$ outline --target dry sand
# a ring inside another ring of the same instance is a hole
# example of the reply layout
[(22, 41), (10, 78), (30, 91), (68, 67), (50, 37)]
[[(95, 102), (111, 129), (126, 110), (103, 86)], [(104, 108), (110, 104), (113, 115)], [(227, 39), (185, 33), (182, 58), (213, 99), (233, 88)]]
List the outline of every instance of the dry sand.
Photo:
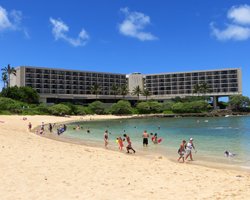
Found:
[[(0, 181), (0, 199), (3, 200), (43, 200), (47, 199), (56, 200), (69, 200), (80, 199), (84, 200), (93, 199), (103, 200), (130, 199), (136, 200), (141, 199), (148, 199), (152, 200), (161, 199), (224, 199), (250, 199), (250, 172), (216, 169), (188, 164), (175, 163), (164, 157), (156, 156), (152, 158), (146, 158), (141, 156), (116, 152), (99, 148), (88, 147), (80, 145), (65, 143), (44, 138), (29, 132), (27, 129), (28, 122), (32, 122), (33, 126), (38, 126), (41, 122), (50, 123), (74, 120), (79, 120), (81, 117), (74, 117), (68, 118), (49, 116), (26, 116), (27, 120), (23, 121), (21, 116), (0, 116), (0, 172), (1, 176)], [(111, 116), (93, 116), (92, 119), (108, 118), (115, 118)], [(82, 117), (86, 119), (90, 117)]]

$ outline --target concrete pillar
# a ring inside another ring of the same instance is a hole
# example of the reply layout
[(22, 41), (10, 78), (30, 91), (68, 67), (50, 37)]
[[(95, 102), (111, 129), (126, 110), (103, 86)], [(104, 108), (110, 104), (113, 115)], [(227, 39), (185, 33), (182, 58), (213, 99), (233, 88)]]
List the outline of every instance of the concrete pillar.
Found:
[(218, 99), (218, 97), (217, 96), (213, 96), (213, 105), (214, 109), (217, 109)]

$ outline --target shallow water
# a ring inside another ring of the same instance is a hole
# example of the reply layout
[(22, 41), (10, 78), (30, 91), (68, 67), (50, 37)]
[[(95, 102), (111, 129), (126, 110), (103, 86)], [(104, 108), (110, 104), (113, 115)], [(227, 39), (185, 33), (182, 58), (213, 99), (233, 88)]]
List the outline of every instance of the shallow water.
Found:
[[(191, 136), (194, 140), (194, 142), (197, 152), (193, 155), (196, 162), (210, 162), (216, 164), (226, 164), (241, 167), (245, 169), (250, 169), (250, 157), (249, 153), (250, 147), (250, 116), (232, 116), (234, 117), (206, 118), (158, 118), (136, 119), (128, 119), (101, 121), (79, 122), (72, 123), (68, 125), (68, 130), (61, 136), (65, 138), (74, 139), (81, 141), (87, 141), (96, 145), (103, 146), (103, 134), (105, 130), (109, 130), (109, 145), (114, 149), (118, 149), (118, 146), (115, 141), (117, 137), (121, 136), (125, 133), (130, 136), (134, 147), (137, 151), (147, 154), (154, 152), (160, 153), (175, 159), (178, 157), (177, 150), (180, 144), (183, 139), (188, 140)], [(148, 148), (142, 148), (142, 134), (145, 129), (149, 133), (158, 133), (158, 138), (163, 138), (162, 143), (157, 145), (153, 144), (150, 139)], [(238, 154), (232, 158), (226, 158), (224, 154), (225, 149), (236, 154)], [(83, 128), (79, 130), (73, 130), (78, 125)], [(88, 128), (91, 133), (86, 133)]]

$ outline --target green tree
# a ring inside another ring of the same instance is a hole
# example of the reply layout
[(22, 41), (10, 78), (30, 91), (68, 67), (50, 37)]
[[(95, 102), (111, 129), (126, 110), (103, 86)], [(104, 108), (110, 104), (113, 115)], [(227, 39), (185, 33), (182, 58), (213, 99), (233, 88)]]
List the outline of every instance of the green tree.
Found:
[(53, 115), (62, 116), (71, 114), (71, 110), (67, 105), (61, 104), (58, 104), (54, 105), (48, 108), (49, 112)]
[(95, 101), (93, 102), (88, 106), (91, 111), (96, 114), (105, 114), (105, 107), (104, 103), (103, 103), (100, 101)]
[(114, 84), (114, 86), (113, 84), (111, 88), (113, 95), (114, 93), (115, 99), (116, 101), (116, 97), (119, 91), (119, 87), (118, 86)]
[(146, 97), (146, 102), (147, 100), (147, 99), (150, 95), (151, 97), (151, 94), (149, 90), (148, 89), (144, 89), (142, 92), (142, 95)]
[(209, 92), (210, 92), (210, 89), (207, 83), (203, 82), (199, 84), (198, 83), (193, 86), (193, 93), (197, 93), (198, 95), (199, 97), (201, 93), (203, 95), (204, 95)]
[(139, 85), (135, 87), (132, 92), (132, 95), (136, 95), (138, 97), (138, 101), (139, 101), (140, 93), (141, 95), (142, 91)]
[(149, 101), (145, 102), (142, 102), (138, 103), (136, 107), (139, 113), (142, 114), (158, 113), (162, 112), (162, 104), (156, 101)]
[(96, 99), (97, 101), (97, 97), (101, 90), (100, 85), (99, 86), (96, 82), (95, 84), (91, 86), (91, 93), (96, 95)]
[(120, 88), (120, 92), (119, 90), (120, 94), (124, 97), (122, 98), (125, 99), (125, 97), (129, 92), (127, 85), (122, 85)]
[(122, 100), (118, 101), (117, 103), (115, 103), (111, 106), (110, 113), (113, 114), (117, 115), (128, 114), (132, 114), (133, 112), (133, 110), (129, 101)]
[(172, 108), (171, 108), (173, 112), (178, 113), (197, 113), (206, 112), (210, 110), (211, 110), (212, 107), (206, 102), (202, 100), (198, 100), (200, 101), (186, 102), (180, 102), (173, 104)]
[(193, 93), (196, 93), (199, 97), (200, 93), (200, 85), (198, 83), (194, 85), (193, 88)]
[(204, 95), (205, 95), (205, 94), (210, 92), (210, 88), (208, 84), (204, 82), (202, 82), (199, 87), (200, 87), (200, 93)]
[(24, 102), (29, 103), (38, 103), (39, 101), (39, 96), (37, 92), (37, 91), (30, 87), (25, 86), (23, 87), (19, 87), (16, 86), (12, 87), (4, 88), (1, 93), (2, 96), (5, 97), (10, 98)]
[(88, 107), (83, 106), (79, 105), (74, 106), (76, 107), (75, 114), (78, 115), (83, 115), (92, 114)]
[(240, 95), (232, 95), (234, 96), (230, 96), (229, 101), (229, 106), (230, 106), (232, 110), (237, 111), (248, 111), (249, 109), (250, 104), (250, 100), (249, 97)]
[(4, 67), (0, 70), (2, 70), (2, 75), (3, 73), (2, 77), (5, 76), (7, 76), (7, 87), (11, 86), (10, 85), (10, 76), (12, 73), (15, 77), (16, 76), (16, 72), (15, 68), (10, 66), (10, 65), (9, 63), (7, 67)]

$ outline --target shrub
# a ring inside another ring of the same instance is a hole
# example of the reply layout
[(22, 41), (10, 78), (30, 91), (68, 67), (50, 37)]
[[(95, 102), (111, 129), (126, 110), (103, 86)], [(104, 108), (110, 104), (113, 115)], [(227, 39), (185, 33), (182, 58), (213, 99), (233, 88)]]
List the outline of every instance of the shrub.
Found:
[(99, 101), (96, 101), (92, 102), (90, 105), (89, 103), (89, 108), (91, 111), (92, 112), (96, 114), (105, 114), (105, 107), (104, 103), (103, 103)]
[(49, 112), (49, 108), (48, 105), (47, 105), (43, 103), (40, 104), (34, 108), (35, 111), (40, 114), (49, 114), (50, 110)]
[(136, 108), (140, 115), (141, 114), (149, 114), (150, 112), (150, 105), (146, 102), (141, 102), (137, 104)]
[(133, 112), (133, 110), (131, 106), (130, 102), (123, 100), (122, 100), (118, 101), (119, 102), (113, 104), (110, 109), (110, 113), (113, 114), (121, 115), (124, 114), (132, 114)]
[(229, 103), (229, 104), (232, 109), (232, 110), (237, 111), (249, 111), (250, 101), (249, 97), (240, 95), (232, 95), (234, 96), (230, 96)]
[(150, 107), (150, 113), (161, 113), (162, 111), (162, 103), (160, 103), (156, 101), (149, 101), (148, 103)]
[(206, 102), (201, 100), (199, 101), (187, 102), (183, 103), (179, 102), (174, 104), (172, 107), (172, 111), (175, 113), (198, 113), (208, 111), (213, 107)]
[(53, 115), (63, 116), (64, 115), (69, 115), (71, 113), (71, 109), (66, 105), (62, 104), (58, 104), (54, 105), (48, 108), (49, 112)]
[(83, 115), (92, 114), (91, 110), (87, 107), (82, 106), (78, 105), (76, 106), (75, 107), (75, 114), (78, 115)]
[(162, 111), (162, 104), (156, 101), (148, 101), (146, 102), (142, 102), (138, 103), (136, 107), (139, 113), (142, 114), (157, 113), (163, 112)]
[(172, 107), (174, 103), (172, 100), (167, 100), (169, 101), (165, 101), (162, 105), (162, 109), (165, 111), (171, 111)]
[(12, 113), (16, 113), (17, 114), (22, 112), (23, 108), (23, 107), (27, 106), (26, 104), (18, 101), (13, 100), (13, 99), (2, 97), (0, 97), (0, 110), (4, 110), (9, 111)]

